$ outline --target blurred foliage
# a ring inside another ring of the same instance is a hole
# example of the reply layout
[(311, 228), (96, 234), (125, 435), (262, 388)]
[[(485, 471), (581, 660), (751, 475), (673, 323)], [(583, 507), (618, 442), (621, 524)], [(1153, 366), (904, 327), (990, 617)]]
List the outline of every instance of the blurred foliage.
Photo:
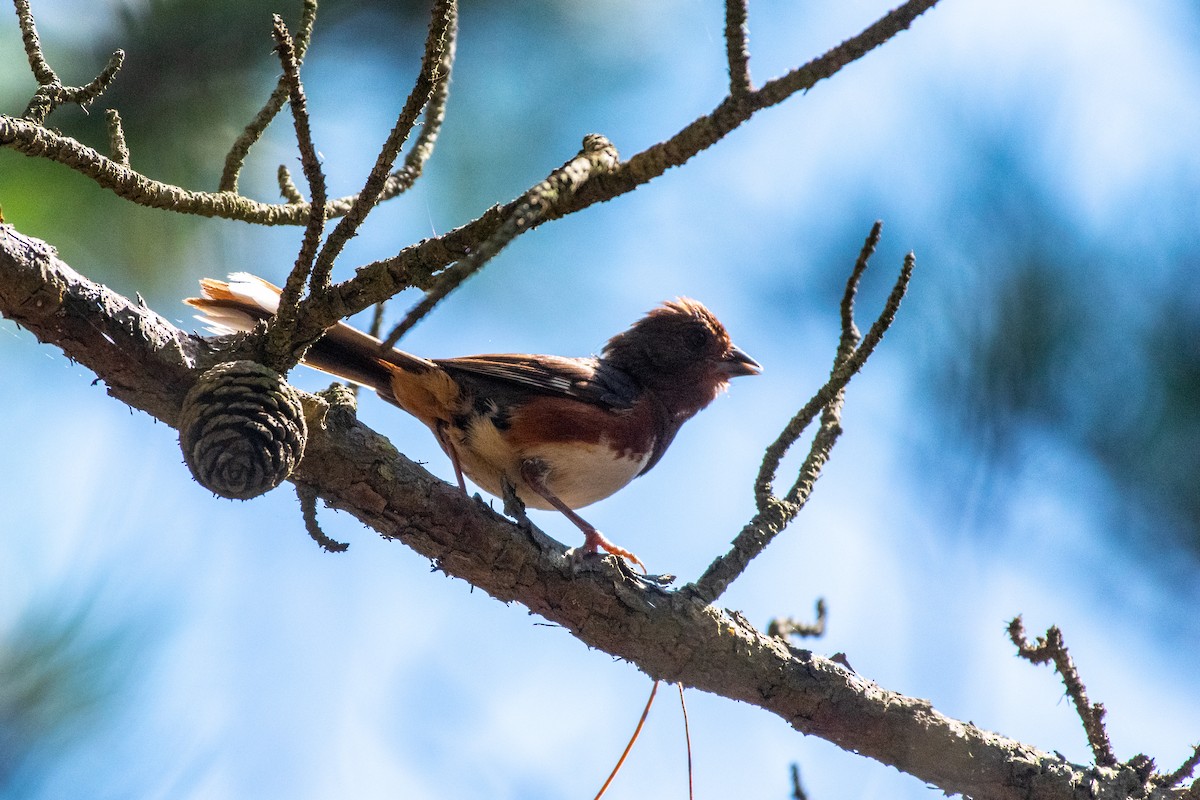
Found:
[[(125, 63), (109, 92), (89, 109), (61, 107), (50, 117), (49, 124), (106, 154), (109, 148), (103, 108), (119, 109), (134, 168), (155, 179), (193, 189), (215, 190), (227, 150), (273, 89), (279, 71), (270, 36), (270, 15), (278, 10), (294, 30), (300, 17), (300, 0), (281, 5), (257, 0), (151, 0), (118, 6), (117, 22), (81, 43), (58, 41), (50, 29), (40, 30), (51, 64), (68, 84), (90, 81), (116, 48), (126, 51)], [(593, 103), (638, 83), (639, 58), (611, 58), (612, 38), (598, 35), (597, 23), (618, 30), (620, 19), (582, 7), (539, 0), (534, 8), (491, 1), (463, 8), (461, 58), (436, 168), (442, 171), (456, 219), (465, 221), (496, 201), (513, 197), (574, 149), (548, 157), (525, 144), (530, 140), (565, 136), (576, 149), (581, 122), (574, 113), (588, 113), (589, 102), (578, 103), (579, 88), (587, 86)], [(151, 292), (174, 275), (170, 265), (206, 259), (223, 236), (243, 224), (193, 218), (132, 206), (55, 164), (9, 157), (0, 173), (0, 201), (9, 219), (30, 234), (54, 241), (68, 261), (84, 265), (94, 277)], [(305, 71), (311, 102), (323, 106), (319, 121), (341, 116), (359, 126), (366, 112), (381, 114), (380, 130), (362, 130), (367, 141), (384, 135), (417, 69), (430, 4), (416, 0), (323, 1)], [(291, 131), (284, 113), (251, 155), (241, 183), (244, 193), (267, 200), (278, 199), (273, 177), (282, 152), (293, 158)], [(34, 87), (10, 21), (3, 63), (24, 79), (1, 83), (0, 109), (19, 114)], [(362, 176), (332, 174), (332, 185), (349, 192)], [(366, 70), (371, 85), (357, 85)], [(361, 100), (371, 108), (348, 107)]]
[(122, 632), (100, 632), (87, 609), (65, 612), (60, 608), (32, 607), (0, 640), (0, 797), (33, 797), (44, 782), (53, 778), (56, 770), (95, 729), (110, 720), (129, 675), (137, 669), (130, 638)]
[[(972, 445), (973, 459), (996, 468), (991, 480), (994, 493), (1005, 492), (1039, 447), (1058, 446), (1100, 467), (1113, 492), (1095, 501), (1109, 534), (1153, 563), (1177, 571), (1181, 552), (1189, 554), (1183, 572), (1191, 575), (1200, 560), (1200, 288), (1195, 279), (1200, 252), (1178, 215), (1186, 212), (1165, 201), (1152, 252), (1110, 230), (1089, 233), (1074, 210), (1064, 205), (1014, 136), (971, 141), (977, 149), (979, 174), (962, 177), (955, 221), (963, 234), (953, 257), (962, 271), (942, 284), (945, 305), (938, 309), (948, 338), (929, 351), (926, 365), (942, 409), (935, 417), (954, 423), (953, 438)], [(1063, 475), (1063, 495), (1073, 495), (1073, 476)]]

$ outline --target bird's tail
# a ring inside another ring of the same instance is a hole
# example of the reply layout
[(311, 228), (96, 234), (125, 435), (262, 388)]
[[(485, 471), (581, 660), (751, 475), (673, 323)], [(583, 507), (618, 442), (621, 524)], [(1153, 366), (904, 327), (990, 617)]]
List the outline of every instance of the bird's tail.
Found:
[[(438, 369), (432, 362), (397, 349), (382, 350), (380, 340), (340, 321), (328, 329), (323, 337), (310, 347), (303, 362), (308, 366), (375, 390), (386, 399), (392, 400), (392, 379), (397, 367), (406, 372), (419, 374)], [(184, 301), (201, 312), (197, 316), (211, 332), (220, 335), (253, 330), (258, 323), (269, 319), (277, 313), (281, 291), (279, 287), (249, 273), (239, 272), (230, 275), (228, 281), (206, 278), (201, 280), (201, 297), (189, 298)]]

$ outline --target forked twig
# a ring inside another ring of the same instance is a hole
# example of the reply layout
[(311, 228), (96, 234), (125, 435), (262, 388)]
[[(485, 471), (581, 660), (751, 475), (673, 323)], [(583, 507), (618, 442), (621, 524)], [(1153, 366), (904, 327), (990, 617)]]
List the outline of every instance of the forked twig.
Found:
[[(861, 342), (853, 317), (854, 299), (863, 273), (880, 237), (882, 223), (876, 222), (866, 240), (847, 284), (841, 305), (842, 331), (831, 377), (797, 413), (766, 452), (755, 485), (757, 512), (735, 539), (729, 552), (715, 561), (696, 582), (685, 588), (703, 601), (711, 603), (731, 584), (801, 510), (810, 495), (821, 470), (840, 434), (840, 413), (846, 385), (862, 368), (892, 323), (912, 276), (916, 260), (911, 252), (906, 256), (898, 277), (881, 313)], [(795, 481), (784, 497), (777, 497), (773, 491), (773, 483), (782, 458), (819, 413), (822, 421)]]
[(293, 346), (293, 338), (301, 295), (313, 271), (325, 223), (326, 181), (312, 137), (306, 98), (299, 73), (300, 65), (294, 42), (281, 16), (273, 15), (273, 34), (283, 70), (283, 81), (287, 87), (301, 161), (311, 196), (309, 219), (298, 255), (281, 293), (278, 312), (271, 322), (266, 340), (267, 355), (275, 369), (285, 372), (297, 363), (300, 356)]
[[(226, 156), (219, 187), (222, 192), (237, 192), (239, 175), (249, 151), (261, 137), (270, 123), (282, 108), (291, 92), (287, 75), (281, 75), (275, 88), (263, 107), (234, 142)], [(317, 0), (304, 0), (300, 24), (294, 39), (295, 59), (298, 65), (302, 64), (311, 39), (317, 12)]]
[[(429, 105), (439, 86), (445, 91), (442, 70), (447, 68), (453, 53), (453, 40), (457, 27), (457, 0), (437, 0), (434, 7), (421, 66), (416, 82), (391, 131), (385, 141), (361, 191), (355, 197), (350, 208), (327, 238), (317, 257), (310, 283), (311, 289), (319, 291), (328, 288), (333, 262), (370, 212), (379, 202), (393, 164), (422, 111)], [(427, 157), (432, 140), (422, 143), (422, 152)], [(437, 124), (432, 127), (432, 135), (436, 136)]]
[(84, 107), (102, 95), (108, 88), (123, 64), (124, 52), (120, 50), (114, 51), (105, 67), (98, 76), (86, 85), (76, 87), (64, 86), (57, 74), (50, 66), (43, 52), (33, 16), (28, 0), (13, 0), (24, 47), (31, 70), (39, 86), (22, 115), (23, 119), (41, 125), (55, 108), (64, 103), (74, 103)]
[(1102, 704), (1089, 702), (1085, 687), (1065, 645), (1061, 631), (1057, 626), (1051, 626), (1044, 637), (1038, 637), (1036, 644), (1030, 644), (1026, 636), (1021, 615), (1009, 623), (1008, 632), (1011, 640), (1017, 648), (1019, 655), (1034, 664), (1053, 663), (1060, 676), (1081, 720), (1097, 766), (1110, 767), (1118, 763), (1103, 721), (1106, 711)]

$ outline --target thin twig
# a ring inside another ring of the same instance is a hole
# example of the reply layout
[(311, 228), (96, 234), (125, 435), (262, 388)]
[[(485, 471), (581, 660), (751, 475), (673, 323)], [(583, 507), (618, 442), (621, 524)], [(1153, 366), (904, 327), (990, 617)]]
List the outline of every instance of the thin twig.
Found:
[(285, 165), (281, 164), (277, 170), (277, 180), (281, 196), (291, 204), (303, 204), (305, 200), (302, 194), (294, 182), (289, 171)]
[(856, 326), (854, 318), (854, 304), (857, 294), (857, 287), (869, 264), (869, 260), (874, 254), (881, 238), (883, 224), (881, 220), (876, 220), (865, 241), (850, 277), (844, 290), (840, 311), (842, 326), (841, 347), (849, 346), (845, 351), (839, 350), (839, 357), (848, 357), (861, 340), (861, 335)]
[(793, 636), (801, 638), (815, 638), (823, 636), (826, 630), (827, 616), (827, 609), (824, 598), (818, 598), (815, 605), (816, 615), (815, 622), (801, 621), (793, 617), (777, 618), (770, 621), (767, 628), (767, 635), (785, 639)]
[(106, 109), (106, 116), (111, 152), (113, 160), (125, 166), (129, 165), (130, 155), (123, 129), (122, 122), (119, 112), (115, 109)]
[(725, 0), (725, 32), (726, 50), (730, 82), (730, 97), (746, 96), (752, 89), (749, 71), (749, 54), (747, 16), (747, 0)]
[(1180, 767), (1168, 775), (1164, 776), (1161, 782), (1161, 785), (1168, 788), (1176, 786), (1191, 778), (1200, 762), (1200, 745), (1195, 745), (1191, 756), (1180, 765)]
[(292, 39), (281, 17), (273, 15), (273, 33), (289, 91), (289, 99), (302, 164), (311, 195), (310, 214), (299, 253), (281, 293), (278, 312), (270, 324), (267, 341), (267, 353), (275, 368), (283, 372), (300, 360), (293, 346), (293, 337), (300, 301), (305, 285), (313, 271), (325, 220), (326, 186), (324, 174), (312, 139), (305, 94), (299, 73), (300, 67)]
[(793, 762), (790, 766), (791, 779), (792, 785), (792, 800), (807, 800), (807, 796), (802, 786), (800, 775), (799, 763)]
[(39, 125), (44, 123), (46, 118), (55, 108), (65, 103), (73, 103), (85, 108), (108, 89), (123, 64), (124, 52), (117, 49), (110, 57), (109, 61), (99, 75), (87, 84), (76, 87), (65, 86), (57, 82), (42, 84), (32, 97), (23, 115), (24, 119)]
[(325, 551), (333, 553), (345, 552), (348, 548), (348, 543), (338, 542), (324, 533), (319, 524), (316, 514), (316, 507), (317, 493), (316, 489), (306, 484), (295, 483), (295, 488), (306, 530), (312, 539)]
[(24, 47), (30, 67), (38, 84), (42, 86), (62, 84), (59, 78), (46, 59), (42, 50), (35, 23), (28, 0), (14, 0), (15, 7)]
[[(281, 75), (272, 93), (262, 108), (234, 142), (226, 156), (219, 187), (222, 192), (237, 192), (239, 175), (250, 150), (261, 137), (270, 123), (282, 108), (290, 93), (287, 76)], [(311, 39), (317, 12), (318, 0), (304, 0), (300, 24), (294, 39), (295, 58), (298, 64), (302, 64)]]
[(1019, 655), (1034, 664), (1053, 663), (1060, 676), (1081, 720), (1097, 766), (1106, 767), (1115, 766), (1117, 762), (1104, 722), (1105, 708), (1101, 703), (1091, 703), (1088, 699), (1085, 687), (1065, 645), (1061, 631), (1057, 626), (1051, 626), (1044, 637), (1038, 637), (1036, 644), (1031, 645), (1026, 636), (1021, 615), (1010, 621), (1008, 630), (1010, 638), (1017, 648)]
[(363, 187), (347, 212), (327, 238), (317, 257), (310, 283), (314, 290), (323, 290), (329, 287), (332, 265), (346, 244), (379, 201), (381, 192), (394, 162), (421, 112), (428, 104), (441, 80), (441, 70), (448, 53), (452, 52), (451, 39), (456, 28), (457, 0), (437, 0), (434, 7), (421, 66), (416, 82), (390, 133), (384, 143)]
[[(843, 331), (833, 371), (829, 379), (797, 413), (766, 452), (755, 486), (757, 512), (736, 537), (729, 552), (715, 560), (700, 578), (684, 588), (702, 601), (712, 603), (795, 517), (806, 503), (840, 433), (840, 410), (845, 386), (862, 368), (894, 320), (916, 265), (911, 251), (905, 259), (895, 284), (878, 318), (857, 347), (849, 343), (858, 334), (853, 320), (843, 319)], [(821, 424), (795, 482), (784, 498), (774, 496), (772, 485), (782, 457), (819, 413)], [(878, 222), (868, 237), (858, 261), (864, 263), (878, 238)], [(847, 284), (847, 295), (855, 294), (862, 271), (857, 264)], [(842, 314), (852, 314), (853, 299), (843, 298)]]
[(611, 170), (619, 163), (619, 154), (607, 138), (596, 133), (584, 137), (581, 151), (527, 193), (503, 222), (497, 231), (468, 256), (443, 273), (438, 282), (392, 331), (382, 344), (385, 349), (392, 346), (443, 299), (481, 268), (519, 234), (533, 227), (553, 213), (593, 177)]
[(413, 146), (407, 154), (402, 167), (388, 176), (379, 194), (379, 202), (383, 202), (407, 191), (421, 175), (425, 164), (431, 156), (444, 121), (456, 49), (457, 33), (457, 13), (447, 28), (442, 55), (436, 71), (437, 78), (432, 92), (422, 114), (422, 126)]
[[(771, 500), (773, 482), (782, 459), (819, 412), (838, 401), (837, 394), (845, 384), (843, 382), (832, 391), (821, 391), (799, 411), (765, 452), (763, 461), (755, 483), (755, 493), (758, 510), (763, 510)], [(862, 277), (880, 238), (883, 223), (876, 221), (866, 239), (847, 282), (840, 308), (842, 330), (835, 358), (833, 373), (834, 377), (853, 359), (860, 346), (861, 337), (853, 317), (855, 296)], [(865, 361), (892, 320), (906, 289), (911, 270), (907, 262), (896, 283), (881, 316), (871, 330), (878, 330), (878, 338), (857, 360), (860, 365)], [(831, 375), (830, 384), (835, 383)]]
[[(558, 218), (631, 191), (708, 148), (763, 109), (811, 88), (909, 27), (916, 18), (937, 4), (938, 0), (909, 0), (837, 47), (735, 102), (730, 98), (671, 137), (638, 154), (555, 213)], [(309, 211), (304, 204), (257, 202), (228, 191), (199, 192), (156, 181), (121, 165), (69, 137), (22, 119), (0, 115), (0, 146), (56, 162), (81, 173), (100, 186), (136, 204), (206, 217), (218, 217), (265, 225), (306, 225)], [(504, 208), (494, 207), (475, 220), (445, 234), (411, 246), (395, 256), (361, 268), (355, 278), (337, 286), (325, 309), (313, 315), (310, 324), (318, 333), (341, 317), (356, 313), (393, 294), (404, 281), (431, 275), (464, 255), (493, 233), (515, 201)], [(357, 200), (356, 194), (328, 201), (326, 217), (335, 218), (346, 214)]]

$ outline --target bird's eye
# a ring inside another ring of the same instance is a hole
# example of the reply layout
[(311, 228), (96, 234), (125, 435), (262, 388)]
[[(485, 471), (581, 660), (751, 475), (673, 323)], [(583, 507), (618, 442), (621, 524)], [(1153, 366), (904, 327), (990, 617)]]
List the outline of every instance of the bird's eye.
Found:
[(684, 338), (684, 342), (687, 347), (694, 352), (698, 352), (704, 349), (708, 343), (709, 337), (705, 330), (698, 328), (690, 328), (685, 333)]

